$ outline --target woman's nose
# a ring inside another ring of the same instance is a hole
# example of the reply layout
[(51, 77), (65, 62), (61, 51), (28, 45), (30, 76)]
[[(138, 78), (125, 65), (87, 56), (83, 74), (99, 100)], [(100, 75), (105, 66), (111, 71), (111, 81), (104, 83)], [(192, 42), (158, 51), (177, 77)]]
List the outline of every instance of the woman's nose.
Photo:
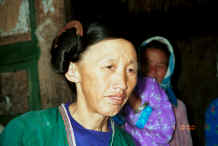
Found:
[(123, 90), (126, 90), (128, 88), (127, 83), (127, 77), (126, 73), (122, 71), (123, 72), (120, 72), (116, 73), (114, 80), (114, 88), (119, 88)]

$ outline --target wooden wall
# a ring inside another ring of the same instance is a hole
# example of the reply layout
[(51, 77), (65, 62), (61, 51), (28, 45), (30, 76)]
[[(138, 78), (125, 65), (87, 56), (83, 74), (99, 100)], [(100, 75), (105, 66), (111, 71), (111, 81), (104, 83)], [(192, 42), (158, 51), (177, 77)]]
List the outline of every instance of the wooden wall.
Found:
[[(143, 15), (138, 15), (139, 18), (132, 18), (127, 15), (126, 19), (129, 26), (129, 30), (132, 34), (132, 39), (138, 43), (155, 33), (167, 35), (173, 43), (176, 55), (176, 64), (175, 77), (173, 81), (173, 85), (176, 91), (177, 96), (187, 105), (188, 117), (191, 125), (195, 125), (195, 128), (192, 132), (194, 143), (194, 145), (199, 146), (204, 145), (204, 113), (207, 107), (212, 100), (218, 97), (218, 49), (218, 34), (214, 27), (210, 27), (211, 22), (207, 18), (206, 21), (199, 19), (195, 24), (194, 21), (189, 22), (194, 16), (188, 18), (188, 25), (186, 19), (181, 19), (182, 15), (174, 15), (169, 19), (165, 19), (165, 15), (162, 15), (154, 19), (150, 19), (151, 14), (147, 14)], [(38, 64), (39, 77), (42, 108), (54, 107), (64, 102), (71, 101), (71, 92), (63, 78), (52, 70), (50, 63), (50, 47), (53, 39), (69, 18), (73, 18), (69, 15), (70, 11), (65, 5), (63, 0), (54, 0), (40, 1), (36, 0), (35, 6), (36, 4), (37, 27), (35, 31), (40, 49), (40, 56)], [(17, 112), (25, 112), (28, 110), (26, 106), (26, 99), (28, 95), (28, 86), (25, 72), (18, 72), (15, 74), (8, 73), (0, 74), (0, 81), (1, 93), (7, 94), (10, 93), (10, 96), (16, 96), (17, 99), (12, 102), (13, 109), (9, 111), (16, 113)], [(117, 9), (118, 13), (126, 13), (126, 9)], [(201, 29), (195, 29), (197, 25), (201, 26)], [(81, 10), (85, 10), (86, 6), (84, 6)], [(68, 14), (64, 13), (67, 8)], [(202, 31), (207, 33), (198, 33)], [(72, 6), (73, 10), (76, 6)], [(165, 22), (169, 20), (169, 24)], [(182, 31), (183, 28), (187, 31)], [(89, 9), (91, 11), (93, 7)], [(176, 20), (179, 23), (175, 23)]]

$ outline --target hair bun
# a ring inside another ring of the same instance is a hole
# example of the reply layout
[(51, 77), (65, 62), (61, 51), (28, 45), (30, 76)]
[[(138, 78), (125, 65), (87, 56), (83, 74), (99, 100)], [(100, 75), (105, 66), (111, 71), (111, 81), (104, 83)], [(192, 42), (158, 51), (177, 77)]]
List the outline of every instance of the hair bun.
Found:
[(51, 52), (52, 57), (51, 59), (51, 63), (55, 70), (59, 73), (66, 73), (69, 65), (69, 63), (72, 59), (73, 57), (73, 55), (80, 45), (77, 44), (80, 44), (80, 35), (79, 37), (76, 33), (76, 29), (74, 28), (70, 28), (72, 29), (68, 29), (60, 34), (60, 35), (55, 38), (52, 45)]

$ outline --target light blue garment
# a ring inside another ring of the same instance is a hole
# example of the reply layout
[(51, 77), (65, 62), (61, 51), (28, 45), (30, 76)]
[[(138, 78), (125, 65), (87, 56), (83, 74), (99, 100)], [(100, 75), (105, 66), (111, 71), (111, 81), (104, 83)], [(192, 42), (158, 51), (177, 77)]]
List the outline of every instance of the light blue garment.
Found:
[(177, 99), (173, 90), (172, 89), (171, 82), (171, 78), (173, 74), (175, 66), (175, 57), (172, 45), (171, 44), (167, 39), (161, 36), (154, 36), (156, 37), (152, 37), (142, 42), (142, 43), (139, 48), (140, 50), (143, 46), (144, 47), (148, 44), (153, 41), (158, 41), (168, 46), (168, 49), (170, 53), (169, 63), (168, 67), (167, 72), (163, 80), (160, 84), (160, 85), (166, 92), (171, 103), (175, 106), (177, 106)]

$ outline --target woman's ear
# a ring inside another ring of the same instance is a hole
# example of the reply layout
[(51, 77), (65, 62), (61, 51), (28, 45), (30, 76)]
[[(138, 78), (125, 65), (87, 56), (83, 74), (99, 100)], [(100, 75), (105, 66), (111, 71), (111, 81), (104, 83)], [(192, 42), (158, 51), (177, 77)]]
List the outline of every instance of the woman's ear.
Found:
[(69, 70), (65, 73), (65, 77), (68, 78), (66, 79), (72, 82), (76, 83), (80, 82), (80, 73), (79, 75), (77, 64), (75, 63), (70, 62), (68, 69)]

